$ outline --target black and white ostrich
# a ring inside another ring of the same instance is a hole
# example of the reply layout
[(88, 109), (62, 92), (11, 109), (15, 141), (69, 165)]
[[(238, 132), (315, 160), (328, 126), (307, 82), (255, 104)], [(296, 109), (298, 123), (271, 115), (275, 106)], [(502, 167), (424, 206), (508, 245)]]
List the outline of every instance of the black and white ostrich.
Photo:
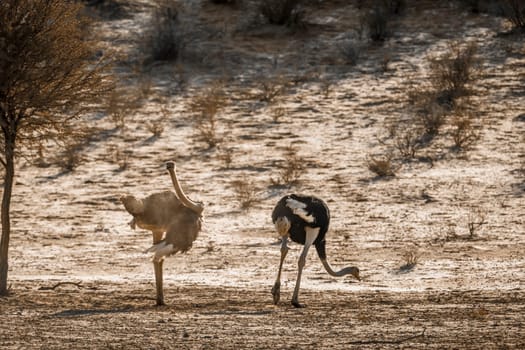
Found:
[(292, 194), (282, 197), (275, 207), (272, 213), (272, 219), (277, 231), (282, 238), (281, 245), (281, 255), (278, 273), (272, 292), (274, 304), (277, 304), (280, 298), (280, 280), (283, 263), (289, 249), (287, 245), (289, 237), (292, 241), (305, 245), (298, 261), (298, 273), (293, 296), (291, 302), (294, 307), (304, 307), (298, 300), (302, 271), (305, 265), (307, 254), (311, 245), (315, 246), (319, 257), (324, 267), (329, 274), (336, 277), (343, 276), (349, 274), (353, 275), (356, 279), (360, 280), (358, 267), (347, 267), (337, 272), (333, 271), (326, 259), (326, 245), (325, 236), (328, 230), (330, 218), (329, 209), (324, 201), (314, 196), (310, 196)]

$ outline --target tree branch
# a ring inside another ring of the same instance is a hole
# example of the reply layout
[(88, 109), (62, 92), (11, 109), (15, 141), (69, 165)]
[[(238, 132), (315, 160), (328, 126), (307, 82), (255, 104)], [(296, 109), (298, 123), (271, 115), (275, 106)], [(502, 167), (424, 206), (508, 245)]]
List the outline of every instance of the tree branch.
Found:
[(39, 290), (54, 290), (58, 287), (64, 285), (73, 285), (79, 288), (83, 288), (83, 285), (82, 287), (81, 282), (59, 282), (54, 285), (50, 287), (46, 287), (44, 286), (39, 288)]

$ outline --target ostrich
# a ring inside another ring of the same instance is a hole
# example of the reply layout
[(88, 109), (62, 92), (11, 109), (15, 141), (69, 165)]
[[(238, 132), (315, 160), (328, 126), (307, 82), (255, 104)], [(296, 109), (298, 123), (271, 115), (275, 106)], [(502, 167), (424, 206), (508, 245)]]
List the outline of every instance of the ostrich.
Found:
[(167, 191), (152, 194), (142, 199), (137, 199), (133, 196), (127, 195), (120, 198), (125, 208), (133, 217), (130, 223), (132, 230), (137, 226), (153, 232), (153, 246), (145, 252), (154, 253), (152, 259), (154, 267), (156, 286), (156, 305), (164, 305), (163, 288), (163, 261), (165, 257), (175, 253), (188, 251), (197, 237), (201, 228), (203, 205), (192, 201), (184, 194), (175, 172), (175, 166), (174, 162), (167, 162), (166, 167), (171, 177), (175, 192)]
[(360, 280), (358, 267), (347, 267), (337, 272), (333, 271), (326, 259), (325, 240), (325, 235), (329, 226), (330, 215), (329, 210), (325, 202), (317, 197), (292, 194), (282, 197), (275, 207), (272, 213), (272, 219), (277, 231), (282, 238), (281, 245), (281, 255), (278, 273), (272, 292), (274, 304), (278, 304), (280, 297), (280, 280), (283, 263), (289, 249), (287, 245), (289, 237), (292, 241), (305, 245), (303, 249), (298, 262), (298, 273), (293, 296), (291, 302), (294, 307), (304, 307), (298, 300), (302, 271), (304, 267), (308, 251), (311, 245), (315, 245), (318, 255), (326, 271), (331, 275), (337, 277), (343, 276), (349, 274), (353, 275), (356, 279)]

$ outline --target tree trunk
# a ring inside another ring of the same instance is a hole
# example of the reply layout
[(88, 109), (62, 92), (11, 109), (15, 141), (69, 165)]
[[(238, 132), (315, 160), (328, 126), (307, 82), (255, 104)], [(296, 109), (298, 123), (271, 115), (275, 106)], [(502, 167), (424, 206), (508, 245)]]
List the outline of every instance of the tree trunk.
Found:
[(8, 271), (8, 253), (10, 233), (10, 208), (13, 184), (14, 176), (14, 141), (8, 140), (6, 136), (5, 143), (5, 165), (4, 188), (1, 209), (1, 216), (2, 232), (0, 244), (0, 295), (7, 295), (8, 293), (7, 279)]

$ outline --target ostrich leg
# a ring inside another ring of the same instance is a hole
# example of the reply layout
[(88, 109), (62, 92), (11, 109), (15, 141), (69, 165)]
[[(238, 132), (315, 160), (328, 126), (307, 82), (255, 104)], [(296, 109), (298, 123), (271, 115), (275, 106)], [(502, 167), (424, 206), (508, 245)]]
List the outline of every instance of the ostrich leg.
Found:
[[(156, 289), (156, 302), (157, 306), (164, 305), (163, 288), (163, 263), (164, 259), (156, 260), (154, 257), (153, 262), (155, 275)], [(153, 232), (153, 244), (157, 244), (162, 240), (163, 232), (155, 231), (157, 232)]]
[(291, 303), (295, 307), (300, 308), (306, 306), (299, 303), (298, 297), (299, 293), (301, 279), (302, 271), (305, 265), (307, 255), (310, 247), (313, 243), (317, 237), (320, 229), (318, 228), (305, 227), (306, 237), (304, 247), (299, 259), (298, 264), (298, 273), (294, 291)]
[(280, 284), (281, 274), (283, 263), (287, 254), (289, 249), (287, 245), (288, 238), (285, 236), (286, 237), (282, 237), (281, 246), (281, 255), (278, 273), (277, 276), (276, 281), (271, 291), (273, 298), (274, 304), (278, 304), (280, 297)]

